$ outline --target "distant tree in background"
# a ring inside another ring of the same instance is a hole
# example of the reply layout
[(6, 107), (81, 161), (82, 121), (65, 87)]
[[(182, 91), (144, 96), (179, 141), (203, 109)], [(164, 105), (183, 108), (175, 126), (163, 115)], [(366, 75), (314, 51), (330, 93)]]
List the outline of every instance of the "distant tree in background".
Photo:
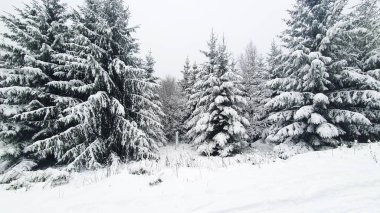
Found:
[(276, 44), (275, 41), (272, 41), (270, 50), (268, 54), (266, 59), (268, 72), (269, 72), (270, 78), (277, 78), (281, 77), (280, 74), (281, 73), (275, 73), (277, 67), (280, 65), (281, 61), (282, 52), (281, 47)]
[[(184, 110), (183, 115), (181, 122), (184, 123), (187, 121), (195, 109), (196, 106), (199, 101), (199, 97), (197, 96), (199, 87), (198, 89), (197, 85), (202, 77), (200, 75), (201, 73), (198, 66), (196, 62), (193, 63), (193, 65), (190, 65), (190, 60), (187, 58), (185, 62), (184, 68), (182, 72), (184, 78), (180, 81), (181, 89), (183, 95), (186, 103), (183, 109)], [(188, 130), (184, 124), (183, 127), (183, 131), (187, 132)], [(184, 140), (187, 140), (186, 136)]]
[(181, 81), (180, 80), (180, 85), (182, 89), (185, 93), (189, 93), (190, 88), (192, 87), (191, 82), (192, 84), (192, 78), (193, 74), (191, 68), (192, 68), (190, 63), (191, 63), (189, 58), (187, 57), (185, 61), (185, 62), (182, 72), (181, 70), (183, 77)]
[(151, 80), (152, 81), (158, 80), (156, 79), (158, 78), (153, 75), (155, 71), (154, 67), (156, 63), (156, 62), (153, 56), (151, 51), (150, 50), (146, 56), (145, 55), (145, 60), (142, 61), (142, 66), (146, 71), (146, 78)]
[(176, 132), (178, 132), (181, 140), (181, 142), (184, 138), (184, 133), (183, 119), (185, 115), (185, 111), (186, 97), (184, 97), (180, 84), (176, 80), (175, 78), (167, 77), (160, 81), (160, 91), (159, 89), (160, 100), (162, 104), (162, 108), (165, 115), (163, 121), (163, 125), (165, 134), (168, 139), (168, 141), (174, 143), (175, 141)]
[(269, 73), (265, 64), (264, 59), (258, 52), (256, 48), (251, 41), (247, 46), (245, 51), (240, 57), (238, 62), (242, 78), (242, 82), (245, 88), (247, 99), (247, 103), (245, 111), (247, 113), (247, 117), (250, 123), (250, 127), (247, 127), (247, 132), (250, 138), (251, 143), (261, 138), (262, 134), (267, 127), (268, 123), (266, 119), (266, 114), (265, 104), (268, 100), (271, 94), (271, 90), (266, 87), (266, 83), (269, 78)]

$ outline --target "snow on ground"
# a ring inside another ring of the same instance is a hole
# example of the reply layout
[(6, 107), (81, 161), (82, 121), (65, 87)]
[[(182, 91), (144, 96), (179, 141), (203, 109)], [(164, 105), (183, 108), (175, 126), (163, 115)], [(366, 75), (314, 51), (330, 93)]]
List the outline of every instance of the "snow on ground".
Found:
[[(120, 173), (106, 178), (110, 172), (106, 170), (76, 174), (70, 184), (52, 188), (44, 184), (36, 185), (29, 190), (7, 191), (0, 189), (0, 212), (77, 213), (116, 212), (173, 212), (177, 213), (186, 212), (329, 212), (380, 212), (380, 144), (360, 145), (351, 149), (343, 148), (318, 152), (311, 152), (296, 156), (288, 160), (277, 160), (275, 163), (269, 154), (245, 154), (229, 159), (198, 157), (194, 157), (194, 153), (185, 145), (176, 149), (170, 147), (162, 150), (162, 159), (158, 162), (143, 162), (120, 169)], [(129, 172), (140, 173), (148, 173), (144, 175), (133, 175)]]

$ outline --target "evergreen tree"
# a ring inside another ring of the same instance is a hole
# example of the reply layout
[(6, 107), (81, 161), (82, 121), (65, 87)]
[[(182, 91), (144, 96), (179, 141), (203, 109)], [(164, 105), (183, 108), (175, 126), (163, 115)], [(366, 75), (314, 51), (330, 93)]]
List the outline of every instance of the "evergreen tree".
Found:
[(140, 91), (143, 93), (139, 94), (147, 101), (142, 102), (142, 104), (135, 106), (138, 111), (137, 116), (138, 114), (140, 128), (144, 130), (147, 133), (148, 137), (153, 139), (158, 145), (162, 145), (166, 144), (167, 139), (165, 136), (164, 129), (162, 121), (166, 115), (165, 114), (162, 109), (162, 103), (161, 103), (158, 91), (160, 90), (160, 85), (158, 82), (158, 78), (153, 75), (155, 71), (154, 67), (156, 62), (153, 57), (151, 52), (147, 55), (143, 66), (146, 71), (147, 75), (147, 79), (141, 81), (146, 81), (146, 83), (150, 83), (150, 86)]
[[(354, 7), (352, 12), (345, 16), (343, 20), (334, 25), (327, 33), (327, 37), (323, 41), (325, 45), (334, 44), (333, 56), (337, 58), (341, 58), (347, 61), (345, 69), (342, 73), (343, 79), (343, 86), (348, 89), (360, 91), (365, 90), (366, 92), (362, 98), (366, 98), (366, 93), (371, 92), (372, 99), (376, 99), (376, 92), (380, 92), (380, 79), (379, 75), (380, 63), (380, 41), (379, 37), (380, 29), (380, 11), (378, 5), (378, 1), (374, 0), (362, 0), (358, 5)], [(379, 120), (380, 111), (377, 106), (370, 103), (368, 107), (364, 103), (346, 104), (341, 107), (358, 112), (366, 116), (373, 125), (366, 127), (349, 127), (357, 134), (351, 134), (355, 139), (364, 142), (369, 139), (376, 140), (380, 137)]]
[(282, 52), (281, 48), (274, 42), (276, 41), (272, 41), (271, 46), (271, 48), (269, 53), (267, 56), (268, 71), (270, 72), (270, 78), (272, 78), (282, 77), (277, 74), (279, 73), (274, 73), (275, 70), (280, 64)]
[(146, 54), (145, 60), (143, 64), (144, 69), (146, 70), (146, 74), (147, 74), (146, 78), (151, 80), (153, 81), (157, 80), (153, 75), (154, 71), (155, 73), (154, 67), (156, 63), (155, 59), (154, 59), (151, 51), (150, 50), (147, 56)]
[(3, 52), (1, 56), (1, 61), (3, 61), (3, 67), (0, 71), (0, 146), (2, 151), (0, 157), (0, 161), (7, 160), (16, 163), (27, 156), (24, 152), (24, 148), (33, 141), (41, 139), (53, 134), (52, 125), (58, 119), (59, 111), (78, 102), (73, 99), (63, 97), (58, 93), (49, 89), (48, 85), (52, 82), (60, 79), (60, 75), (56, 75), (56, 70), (61, 68), (61, 64), (57, 54), (64, 52), (65, 48), (62, 44), (62, 40), (67, 37), (67, 25), (68, 15), (66, 11), (66, 6), (58, 0), (44, 0), (40, 2), (33, 1), (21, 9), (16, 9), (16, 15), (10, 14), (1, 17), (1, 21), (7, 26), (8, 32), (1, 34), (5, 41), (0, 44), (0, 47)]
[(189, 128), (187, 136), (192, 144), (198, 146), (198, 151), (203, 154), (208, 155), (215, 155), (228, 156), (242, 149), (246, 144), (247, 136), (245, 127), (249, 125), (248, 121), (244, 116), (243, 112), (246, 102), (243, 92), (243, 88), (240, 77), (237, 73), (226, 49), (224, 42), (218, 45), (216, 37), (213, 33), (208, 44), (209, 50), (203, 52), (208, 60), (204, 65), (196, 86), (199, 90), (193, 95), (192, 99), (198, 99), (199, 101), (193, 113), (186, 123)]
[(328, 42), (327, 31), (342, 19), (342, 12), (346, 5), (346, 1), (334, 0), (320, 0), (314, 1), (298, 0), (293, 10), (290, 11), (291, 18), (287, 22), (288, 28), (284, 33), (282, 37), (289, 52), (281, 58), (281, 64), (274, 70), (283, 78), (276, 78), (268, 83), (273, 90), (277, 90), (281, 92), (266, 105), (273, 112), (269, 118), (275, 123), (271, 128), (272, 134), (266, 139), (278, 143), (286, 141), (299, 142), (305, 142), (316, 148), (326, 145), (334, 146), (354, 140), (366, 133), (367, 129), (372, 127), (371, 121), (360, 110), (365, 108), (377, 110), (379, 106), (380, 93), (368, 87), (371, 82), (362, 82), (367, 87), (352, 87), (351, 85), (357, 83), (357, 79), (349, 77), (359, 75), (355, 70), (347, 69), (347, 62), (335, 54), (337, 45)]
[(192, 74), (190, 62), (190, 59), (187, 57), (185, 61), (185, 65), (184, 66), (183, 71), (181, 71), (183, 75), (183, 78), (180, 83), (183, 91), (189, 95), (189, 89), (192, 87), (191, 82), (192, 84), (191, 78)]
[(247, 94), (247, 106), (245, 110), (250, 123), (250, 125), (247, 129), (248, 134), (250, 137), (251, 142), (252, 142), (261, 138), (261, 135), (268, 124), (266, 120), (265, 121), (266, 110), (264, 106), (267, 100), (270, 96), (270, 90), (266, 88), (266, 82), (269, 78), (269, 74), (266, 69), (263, 57), (259, 55), (258, 51), (252, 42), (246, 47), (245, 53), (241, 55), (239, 61), (240, 69), (246, 94)]
[[(43, 163), (65, 165), (67, 170), (93, 169), (101, 167), (115, 159), (128, 160), (138, 160), (144, 158), (156, 157), (157, 144), (159, 143), (148, 128), (150, 123), (160, 123), (158, 116), (150, 112), (160, 112), (160, 107), (155, 101), (153, 92), (157, 85), (146, 76), (152, 72), (141, 65), (140, 60), (135, 55), (138, 51), (138, 47), (132, 35), (135, 29), (129, 27), (129, 12), (123, 5), (122, 0), (86, 0), (85, 5), (73, 13), (72, 31), (68, 32), (66, 37), (57, 33), (52, 36), (56, 39), (53, 44), (62, 48), (62, 51), (53, 52), (54, 48), (42, 48), (44, 57), (51, 58), (58, 64), (51, 69), (47, 69), (49, 74), (49, 81), (40, 87), (38, 91), (43, 91), (55, 98), (53, 103), (58, 106), (55, 114), (51, 113), (44, 114), (44, 122), (50, 122), (49, 131), (44, 130), (33, 136), (23, 151), (27, 157), (36, 160), (41, 167)], [(57, 23), (53, 22), (52, 26), (57, 26)], [(20, 117), (26, 118), (27, 114)], [(40, 63), (44, 65), (48, 63)]]
[[(201, 77), (199, 76), (200, 72), (198, 68), (198, 66), (196, 62), (195, 61), (191, 67), (190, 62), (190, 60), (186, 60), (183, 73), (183, 78), (180, 83), (182, 90), (183, 96), (184, 94), (186, 104), (183, 109), (184, 109), (183, 117), (182, 118), (182, 122), (185, 123), (187, 119), (188, 120), (195, 108), (199, 100), (196, 95), (199, 89), (197, 83), (198, 85), (199, 80)], [(186, 125), (183, 126), (183, 131), (187, 132)]]
[(352, 12), (345, 16), (344, 19), (335, 24), (333, 27), (328, 30), (324, 43), (327, 45), (332, 43), (336, 45), (335, 52), (334, 50), (335, 57), (344, 58), (347, 62), (347, 66), (351, 67), (355, 67), (365, 72), (369, 70), (377, 69), (380, 65), (378, 64), (379, 58), (378, 60), (380, 40), (378, 35), (380, 31), (380, 26), (379, 22), (380, 18), (380, 12), (377, 5), (378, 1), (376, 0), (361, 0), (359, 4), (354, 7)]
[(191, 92), (189, 93), (192, 94), (195, 92), (191, 91), (194, 85), (200, 77), (199, 74), (200, 74), (200, 70), (198, 69), (200, 69), (197, 63), (198, 62), (193, 62), (193, 63), (190, 74), (190, 78), (189, 78), (191, 87), (189, 87)]

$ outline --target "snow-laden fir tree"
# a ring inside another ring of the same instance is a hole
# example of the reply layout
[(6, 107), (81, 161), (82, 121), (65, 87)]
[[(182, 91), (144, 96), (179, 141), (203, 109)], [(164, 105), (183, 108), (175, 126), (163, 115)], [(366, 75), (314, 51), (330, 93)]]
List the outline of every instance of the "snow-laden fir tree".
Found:
[(143, 89), (140, 89), (140, 95), (143, 99), (139, 98), (142, 100), (141, 104), (136, 105), (135, 108), (136, 114), (138, 118), (138, 123), (141, 129), (142, 129), (147, 133), (148, 137), (154, 140), (160, 146), (165, 144), (167, 140), (164, 132), (164, 128), (162, 122), (165, 116), (165, 114), (162, 109), (162, 102), (161, 104), (158, 91), (160, 90), (160, 86), (158, 82), (158, 78), (153, 75), (155, 71), (154, 67), (156, 62), (153, 57), (150, 51), (143, 63), (143, 68), (146, 72), (148, 76), (144, 79), (140, 79), (150, 84), (150, 85)]
[[(271, 47), (269, 52), (266, 57), (266, 68), (268, 72), (269, 78), (270, 79), (274, 79), (282, 77), (281, 74), (281, 69), (276, 68), (280, 66), (283, 53), (281, 47), (273, 40), (271, 44)], [(262, 133), (262, 138), (260, 139), (265, 139), (273, 130), (272, 128), (266, 128)], [(266, 84), (266, 88), (271, 90), (271, 95), (266, 97), (269, 99), (265, 100), (268, 102), (270, 99), (272, 97), (279, 94), (279, 91), (274, 90), (270, 89)], [(273, 125), (272, 121), (268, 119), (269, 113), (270, 113), (267, 108), (265, 111), (266, 112), (265, 117), (266, 117), (265, 122), (266, 120), (267, 127)]]
[(354, 140), (366, 133), (368, 128), (372, 128), (374, 124), (369, 120), (365, 113), (359, 111), (366, 109), (378, 110), (380, 106), (380, 93), (369, 87), (372, 82), (361, 82), (368, 85), (361, 87), (352, 85), (359, 82), (357, 77), (361, 74), (356, 70), (347, 68), (347, 62), (344, 58), (336, 57), (337, 45), (329, 41), (327, 33), (342, 17), (342, 12), (346, 5), (346, 1), (336, 0), (298, 0), (295, 6), (290, 12), (291, 17), (287, 22), (288, 28), (282, 36), (283, 41), (288, 50), (281, 60), (281, 64), (274, 71), (284, 77), (271, 80), (268, 84), (273, 90), (281, 92), (266, 105), (272, 113), (269, 119), (275, 123), (271, 128), (271, 133), (267, 139), (274, 142), (279, 143), (286, 141), (299, 142), (304, 142), (316, 148), (326, 145), (334, 146)]
[[(183, 95), (186, 103), (183, 110), (184, 110), (183, 116), (181, 121), (184, 123), (189, 119), (196, 106), (199, 101), (199, 97), (197, 96), (199, 79), (201, 79), (201, 73), (196, 62), (195, 61), (191, 67), (190, 62), (190, 60), (187, 59), (185, 62), (184, 69), (182, 72), (183, 74), (183, 78), (180, 82), (180, 83), (182, 90)], [(185, 125), (183, 126), (184, 130), (183, 131), (187, 132), (188, 130)]]
[(54, 55), (64, 52), (66, 48), (62, 45), (62, 41), (67, 35), (67, 22), (68, 16), (65, 5), (59, 0), (42, 0), (41, 2), (35, 1), (25, 5), (23, 9), (16, 9), (16, 14), (7, 14), (0, 17), (7, 29), (2, 35), (3, 41), (0, 46), (2, 52), (1, 59), (3, 63), (0, 74), (0, 161), (10, 161), (9, 165), (16, 163), (27, 157), (24, 151), (25, 146), (29, 145), (33, 141), (41, 139), (53, 134), (52, 126), (55, 120), (57, 120), (60, 110), (77, 102), (76, 100), (63, 97), (53, 91), (49, 90), (47, 85), (52, 82), (61, 78), (54, 73), (61, 65), (60, 60)]
[(47, 162), (66, 166), (66, 170), (94, 169), (119, 160), (138, 160), (143, 158), (156, 157), (157, 141), (152, 136), (149, 129), (142, 129), (147, 123), (141, 123), (144, 119), (150, 122), (160, 122), (155, 115), (149, 113), (153, 111), (157, 112), (159, 107), (151, 98), (153, 89), (156, 85), (147, 78), (149, 71), (145, 70), (136, 56), (139, 47), (132, 36), (134, 29), (129, 27), (129, 12), (124, 6), (122, 0), (86, 0), (85, 5), (73, 14), (72, 32), (69, 38), (61, 40), (62, 46), (68, 49), (64, 52), (57, 53), (53, 56), (58, 60), (61, 66), (54, 69), (54, 76), (60, 77), (46, 84), (47, 90), (67, 96), (58, 100), (71, 101), (71, 104), (62, 109), (58, 120), (54, 121), (52, 133), (40, 138), (34, 139), (32, 144), (28, 145), (24, 150), (29, 157), (35, 159), (39, 162)]
[(146, 78), (154, 82), (158, 79), (154, 76), (155, 69), (154, 68), (156, 62), (151, 51), (150, 50), (146, 56), (145, 55), (145, 59), (142, 63), (142, 67), (145, 69), (146, 73)]
[(280, 65), (282, 53), (281, 47), (274, 41), (272, 41), (270, 50), (266, 58), (266, 60), (268, 68), (267, 68), (271, 79), (281, 77), (278, 73), (274, 73), (275, 70), (276, 72), (276, 68)]
[(183, 76), (182, 80), (180, 82), (181, 88), (182, 86), (182, 91), (183, 91), (189, 95), (188, 90), (192, 87), (191, 82), (192, 84), (192, 76), (193, 74), (191, 68), (192, 68), (190, 63), (190, 59), (187, 57), (185, 61), (184, 67), (182, 71), (181, 71)]
[[(342, 73), (344, 79), (342, 83), (344, 87), (350, 88), (352, 90), (367, 90), (368, 92), (372, 90), (380, 92), (380, 41), (380, 12), (377, 0), (361, 0), (345, 18), (334, 25), (327, 33), (327, 37), (323, 43), (327, 45), (334, 44), (334, 57), (346, 59), (347, 63), (345, 69)], [(363, 103), (354, 105), (351, 103), (342, 107), (359, 112), (367, 117), (373, 124), (369, 127), (351, 127), (356, 132), (361, 134), (355, 138), (363, 142), (369, 139), (377, 140), (380, 135), (379, 121), (380, 123), (380, 112), (378, 108), (369, 103), (370, 107)], [(372, 91), (372, 96), (376, 95)]]
[(336, 47), (335, 52), (336, 57), (345, 58), (349, 67), (356, 67), (364, 71), (373, 70), (379, 67), (378, 61), (380, 37), (379, 39), (380, 26), (379, 22), (380, 18), (380, 14), (377, 0), (361, 0), (352, 10), (350, 13), (328, 30), (327, 37), (323, 42), (327, 44), (333, 43)]
[(258, 52), (252, 41), (246, 48), (245, 52), (240, 56), (239, 61), (239, 65), (243, 83), (247, 97), (247, 105), (245, 111), (247, 113), (247, 117), (251, 125), (247, 128), (247, 132), (250, 138), (250, 142), (254, 142), (260, 138), (264, 130), (268, 125), (268, 123), (265, 118), (266, 116), (266, 110), (264, 106), (271, 94), (271, 91), (266, 87), (266, 83), (269, 78), (269, 74), (265, 66), (264, 59)]
[(238, 74), (231, 60), (230, 55), (226, 50), (226, 46), (224, 42), (218, 44), (215, 36), (213, 33), (208, 44), (208, 50), (203, 52), (207, 58), (207, 62), (203, 66), (201, 73), (196, 86), (198, 90), (192, 97), (199, 100), (198, 104), (187, 122), (189, 129), (187, 136), (189, 140), (192, 144), (197, 146), (199, 152), (206, 155), (212, 155), (229, 156), (234, 153), (238, 152), (247, 145), (248, 138), (245, 127), (249, 125), (249, 121), (244, 116), (244, 111), (246, 103), (243, 90), (243, 86), (241, 82), (241, 78)]

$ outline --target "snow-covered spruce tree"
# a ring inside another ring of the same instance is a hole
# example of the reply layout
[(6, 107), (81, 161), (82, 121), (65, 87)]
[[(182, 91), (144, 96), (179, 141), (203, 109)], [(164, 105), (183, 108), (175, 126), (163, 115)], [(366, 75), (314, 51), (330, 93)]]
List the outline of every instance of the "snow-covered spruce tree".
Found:
[(153, 56), (151, 51), (150, 50), (146, 56), (145, 55), (145, 60), (143, 61), (141, 66), (145, 69), (146, 73), (146, 78), (154, 82), (158, 80), (157, 79), (154, 75), (155, 70), (154, 67), (156, 63), (156, 62)]
[(165, 144), (167, 140), (164, 133), (163, 128), (162, 121), (165, 117), (165, 114), (162, 109), (162, 103), (161, 103), (158, 91), (160, 90), (160, 86), (158, 82), (158, 78), (153, 75), (155, 71), (154, 67), (156, 63), (150, 51), (143, 63), (143, 68), (147, 74), (146, 79), (140, 79), (150, 85), (144, 89), (140, 89), (140, 96), (145, 99), (140, 104), (135, 106), (135, 110), (138, 118), (138, 123), (141, 129), (142, 129), (147, 133), (148, 137), (152, 138), (160, 146)]
[(66, 37), (67, 27), (66, 25), (68, 17), (65, 6), (60, 0), (42, 0), (41, 2), (35, 1), (25, 5), (23, 9), (16, 9), (16, 15), (10, 14), (1, 16), (1, 20), (7, 28), (6, 32), (1, 35), (4, 39), (0, 46), (2, 52), (1, 57), (3, 63), (0, 75), (0, 161), (10, 161), (9, 165), (16, 163), (27, 157), (23, 150), (25, 146), (29, 145), (32, 141), (38, 140), (52, 134), (52, 127), (54, 122), (58, 117), (60, 110), (76, 102), (75, 100), (63, 98), (46, 87), (51, 82), (60, 79), (60, 76), (55, 75), (55, 70), (61, 66), (55, 54), (64, 52), (66, 48), (62, 46), (62, 40)]
[(183, 90), (186, 95), (189, 95), (189, 91), (192, 86), (191, 84), (192, 82), (192, 73), (191, 68), (192, 68), (190, 63), (190, 59), (187, 57), (185, 61), (185, 64), (183, 70), (181, 71), (183, 76), (182, 80), (180, 82), (181, 88), (182, 86), (182, 92)]
[(367, 129), (373, 125), (364, 113), (360, 113), (360, 109), (370, 109), (377, 110), (380, 106), (380, 93), (368, 87), (351, 87), (349, 82), (356, 81), (349, 77), (359, 75), (358, 71), (345, 69), (347, 62), (334, 54), (336, 46), (332, 43), (328, 43), (327, 31), (342, 19), (342, 11), (346, 5), (346, 1), (334, 0), (298, 0), (294, 9), (289, 12), (291, 17), (287, 22), (288, 28), (281, 37), (289, 52), (282, 57), (281, 63), (275, 70), (283, 77), (272, 80), (267, 84), (273, 89), (281, 92), (266, 105), (273, 112), (269, 118), (275, 123), (271, 128), (272, 132), (267, 139), (274, 142), (279, 143), (286, 141), (290, 141), (295, 143), (304, 142), (316, 148), (323, 146), (335, 146), (352, 141), (365, 134)]
[[(186, 61), (184, 67), (183, 74), (183, 78), (180, 82), (181, 87), (184, 98), (186, 103), (184, 107), (184, 111), (183, 116), (181, 121), (184, 123), (189, 119), (196, 106), (199, 101), (199, 96), (197, 95), (199, 91), (199, 84), (201, 77), (201, 73), (196, 62), (195, 61), (191, 67), (190, 62), (191, 61), (187, 60)], [(184, 130), (183, 131), (187, 132), (188, 130), (185, 125), (183, 126)]]
[[(281, 47), (273, 40), (271, 44), (271, 48), (266, 58), (266, 68), (268, 72), (269, 76), (269, 79), (274, 79), (282, 77), (281, 74), (281, 69), (277, 69), (281, 64), (282, 56), (283, 58), (283, 53)], [(270, 113), (268, 109), (264, 111), (266, 112), (265, 117), (266, 117), (267, 127), (273, 126), (270, 128), (266, 128), (262, 133), (262, 138), (260, 139), (265, 140), (268, 136), (269, 134), (273, 134), (273, 131), (279, 130), (273, 127), (281, 127), (277, 125), (273, 125), (273, 119), (272, 121), (268, 119), (269, 113)], [(279, 92), (280, 91), (270, 89), (268, 86), (266, 86), (271, 92), (270, 98), (268, 95), (267, 103), (269, 101), (271, 97), (273, 97), (277, 94), (278, 96)]]
[(277, 45), (275, 41), (272, 41), (270, 51), (266, 58), (266, 60), (268, 68), (267, 68), (270, 75), (271, 80), (272, 79), (280, 77), (279, 74), (275, 73), (274, 72), (279, 65), (280, 65), (282, 53), (281, 47)]
[(198, 79), (198, 92), (192, 96), (200, 99), (187, 123), (189, 129), (187, 136), (190, 142), (198, 147), (199, 152), (206, 155), (213, 155), (228, 156), (239, 151), (248, 144), (246, 141), (248, 137), (245, 128), (249, 125), (249, 121), (244, 116), (244, 110), (246, 103), (240, 77), (235, 69), (228, 53), (224, 42), (218, 45), (216, 37), (213, 33), (208, 44), (209, 50), (204, 52), (208, 60), (203, 66), (201, 79)]
[(196, 86), (195, 86), (198, 81), (198, 79), (201, 79), (202, 77), (202, 68), (199, 66), (198, 65), (196, 61), (194, 61), (192, 66), (191, 66), (189, 78), (189, 86), (187, 92), (187, 93), (189, 96), (196, 93)]
[(271, 90), (266, 87), (266, 82), (269, 78), (269, 74), (265, 66), (264, 59), (258, 52), (252, 41), (246, 48), (245, 52), (241, 56), (239, 59), (239, 64), (241, 75), (243, 78), (242, 82), (243, 82), (246, 94), (247, 94), (247, 105), (245, 110), (249, 121), (251, 125), (247, 128), (247, 132), (250, 138), (250, 142), (254, 142), (260, 138), (265, 128), (267, 128), (268, 124), (267, 120), (265, 118), (267, 113), (266, 112), (265, 104), (268, 100), (271, 94)]
[[(374, 0), (362, 0), (359, 4), (354, 7), (352, 12), (345, 16), (346, 17), (327, 31), (327, 36), (322, 43), (327, 46), (333, 44), (335, 48), (332, 50), (334, 57), (346, 59), (347, 63), (345, 69), (342, 73), (343, 79), (342, 83), (344, 87), (353, 90), (367, 90), (368, 92), (372, 90), (380, 92), (380, 71), (380, 40), (379, 36), (380, 32), (380, 11), (378, 5), (378, 1)], [(353, 103), (342, 105), (342, 108), (348, 108), (364, 115), (371, 121), (372, 125), (369, 127), (351, 127), (356, 134), (352, 136), (365, 143), (368, 139), (377, 140), (380, 136), (380, 128), (378, 124), (380, 123), (380, 112), (378, 106), (367, 106), (363, 104)], [(355, 137), (358, 132), (360, 135)], [(372, 92), (372, 96), (376, 94)]]
[[(366, 28), (367, 30), (364, 36), (362, 36), (362, 39), (366, 38), (367, 43), (364, 46), (366, 49), (366, 55), (362, 58), (360, 58), (363, 64), (362, 70), (366, 72), (371, 76), (379, 80), (380, 73), (380, 37), (378, 36), (380, 33), (380, 14), (379, 1), (373, 0), (362, 0), (362, 2), (355, 11), (355, 13), (351, 16), (358, 17), (354, 21), (358, 27)], [(362, 48), (363, 46), (359, 45), (355, 45)]]
[(380, 13), (377, 0), (361, 0), (359, 4), (354, 7), (352, 11), (341, 20), (328, 30), (327, 37), (324, 41), (327, 45), (332, 43), (336, 46), (335, 51), (336, 57), (345, 58), (349, 67), (355, 67), (365, 71), (376, 69), (379, 67), (378, 61), (380, 37), (379, 39), (380, 27), (379, 21), (380, 19)]
[[(120, 160), (138, 160), (144, 158), (156, 157), (157, 141), (152, 138), (148, 129), (141, 129), (146, 125), (141, 123), (143, 119), (154, 119), (149, 113), (151, 109), (155, 109), (159, 107), (149, 98), (155, 84), (147, 79), (147, 71), (140, 66), (140, 60), (135, 55), (139, 49), (132, 35), (134, 28), (129, 28), (129, 12), (124, 6), (122, 0), (86, 0), (84, 6), (73, 14), (73, 37), (64, 44), (69, 48), (68, 54), (60, 54), (65, 69), (58, 72), (63, 77), (69, 79), (71, 84), (75, 83), (75, 86), (61, 82), (55, 82), (49, 85), (52, 89), (61, 90), (68, 90), (67, 94), (80, 100), (80, 103), (68, 108), (61, 112), (61, 116), (55, 124), (55, 135), (35, 142), (25, 148), (28, 153), (41, 161), (51, 157), (58, 165), (67, 165), (66, 170), (96, 169), (103, 166), (111, 161)], [(160, 122), (155, 120), (151, 122)]]

